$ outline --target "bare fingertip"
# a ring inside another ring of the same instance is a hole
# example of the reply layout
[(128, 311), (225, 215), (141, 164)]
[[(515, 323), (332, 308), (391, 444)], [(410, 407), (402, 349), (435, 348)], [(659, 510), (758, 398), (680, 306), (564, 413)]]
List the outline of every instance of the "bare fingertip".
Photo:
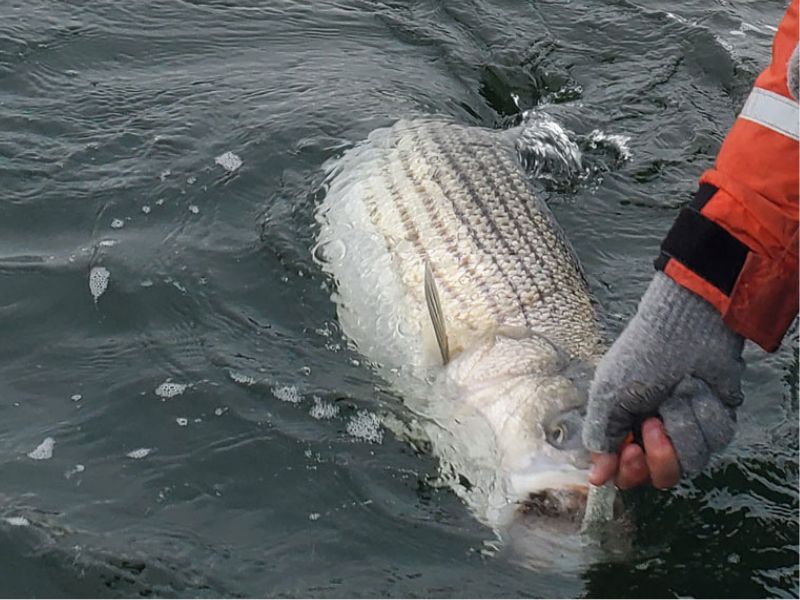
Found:
[(616, 454), (602, 453), (594, 453), (592, 456), (592, 466), (589, 473), (589, 482), (593, 485), (601, 485), (610, 479), (616, 473), (618, 462), (618, 458)]

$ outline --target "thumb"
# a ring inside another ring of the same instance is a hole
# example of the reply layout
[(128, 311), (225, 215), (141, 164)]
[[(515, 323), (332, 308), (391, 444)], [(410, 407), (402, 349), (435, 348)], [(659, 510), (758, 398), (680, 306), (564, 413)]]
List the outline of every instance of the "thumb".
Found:
[(594, 452), (616, 452), (628, 433), (636, 428), (644, 418), (657, 414), (659, 405), (668, 398), (668, 387), (664, 385), (647, 384), (640, 382), (634, 382), (619, 386), (614, 386), (605, 381), (592, 385), (583, 431), (583, 439), (585, 447)]

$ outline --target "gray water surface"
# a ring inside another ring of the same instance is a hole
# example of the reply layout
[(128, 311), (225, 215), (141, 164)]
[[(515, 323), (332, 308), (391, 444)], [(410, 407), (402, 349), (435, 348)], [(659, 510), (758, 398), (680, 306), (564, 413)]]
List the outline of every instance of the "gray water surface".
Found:
[[(787, 4), (783, 1), (507, 0), (421, 1), (187, 1), (78, 3), (4, 0), (0, 5), (0, 575), (2, 596), (777, 596), (798, 596), (798, 425), (796, 333), (772, 356), (750, 346), (737, 440), (699, 477), (666, 494), (647, 489), (624, 496), (632, 518), (631, 549), (625, 556), (576, 567), (566, 555), (561, 568), (538, 567), (502, 550), (450, 490), (434, 485), (437, 463), (374, 424), (372, 416), (397, 411), (398, 401), (340, 336), (328, 283), (313, 259), (314, 207), (323, 193), (322, 166), (375, 129), (412, 115), (443, 114), (470, 125), (510, 126), (523, 110), (539, 106), (584, 141), (594, 132), (628, 137), (629, 161), (611, 144), (584, 145), (591, 176), (578, 184), (542, 189), (584, 264), (609, 339), (621, 330), (647, 283), (661, 238), (713, 159), (756, 75), (768, 60), (773, 32)], [(107, 289), (94, 300), (88, 273), (98, 266), (110, 273)], [(214, 160), (228, 151), (243, 161), (232, 173)]]

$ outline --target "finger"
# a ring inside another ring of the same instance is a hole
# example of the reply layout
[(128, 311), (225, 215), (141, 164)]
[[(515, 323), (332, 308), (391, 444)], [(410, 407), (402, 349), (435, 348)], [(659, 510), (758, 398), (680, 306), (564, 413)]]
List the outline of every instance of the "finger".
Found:
[(603, 484), (614, 476), (617, 472), (618, 456), (612, 453), (592, 453), (592, 466), (589, 475), (589, 482), (593, 485), (598, 486)]
[(583, 429), (583, 440), (586, 447), (597, 452), (609, 452), (616, 449), (633, 427), (640, 416), (654, 413), (662, 402), (667, 399), (669, 388), (665, 385), (646, 384), (636, 381), (626, 382), (622, 385), (613, 385), (605, 381), (594, 381), (591, 387), (589, 403)]
[(628, 489), (642, 485), (648, 482), (650, 475), (644, 452), (639, 444), (629, 444), (624, 448), (620, 454), (620, 462), (619, 471), (616, 480), (616, 485), (621, 489)]
[(659, 418), (649, 418), (642, 424), (642, 435), (644, 444), (645, 458), (650, 474), (651, 481), (654, 487), (661, 489), (672, 487), (680, 480), (680, 467), (676, 453), (670, 440), (666, 434), (663, 424)]

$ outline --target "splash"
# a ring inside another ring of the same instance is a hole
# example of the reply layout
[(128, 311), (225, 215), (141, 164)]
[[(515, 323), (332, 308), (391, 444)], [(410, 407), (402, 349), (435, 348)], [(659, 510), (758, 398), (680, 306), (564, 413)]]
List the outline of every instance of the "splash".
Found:
[(523, 121), (516, 140), (516, 148), (521, 161), (526, 170), (532, 177), (557, 182), (571, 181), (580, 177), (583, 173), (582, 156), (581, 151), (565, 129), (548, 115), (539, 111), (531, 110), (523, 114)]
[(27, 454), (28, 457), (34, 460), (46, 460), (52, 458), (55, 444), (54, 438), (50, 437), (46, 437), (39, 446)]
[(235, 382), (244, 385), (253, 385), (257, 382), (253, 377), (239, 372), (233, 371), (229, 371), (229, 377)]
[(321, 398), (314, 396), (314, 403), (309, 412), (310, 416), (319, 420), (329, 420), (335, 418), (339, 413), (339, 407), (334, 404), (322, 400)]
[(99, 299), (99, 298), (107, 289), (110, 277), (110, 272), (104, 267), (100, 266), (91, 268), (89, 279), (89, 288), (96, 305)]
[(346, 428), (347, 433), (353, 437), (359, 439), (372, 443), (379, 444), (383, 442), (383, 431), (381, 427), (379, 418), (374, 413), (364, 410), (357, 412), (348, 422)]
[(126, 454), (127, 458), (137, 459), (141, 459), (146, 457), (152, 452), (152, 448), (146, 448), (142, 447), (144, 448), (139, 448), (131, 451)]
[(280, 400), (292, 404), (297, 404), (301, 402), (301, 397), (295, 386), (284, 386), (280, 387), (276, 387), (271, 390), (274, 396)]
[(603, 148), (609, 148), (616, 152), (619, 158), (624, 161), (628, 161), (632, 159), (632, 153), (629, 147), (630, 136), (614, 134), (608, 134), (597, 129), (595, 129), (587, 136), (588, 148), (592, 149)]
[(155, 394), (163, 399), (168, 399), (183, 394), (187, 388), (189, 384), (182, 384), (171, 382), (164, 382), (157, 387), (154, 391)]
[(215, 158), (215, 163), (231, 173), (237, 171), (242, 166), (243, 162), (239, 156), (232, 152), (228, 151), (220, 155)]

